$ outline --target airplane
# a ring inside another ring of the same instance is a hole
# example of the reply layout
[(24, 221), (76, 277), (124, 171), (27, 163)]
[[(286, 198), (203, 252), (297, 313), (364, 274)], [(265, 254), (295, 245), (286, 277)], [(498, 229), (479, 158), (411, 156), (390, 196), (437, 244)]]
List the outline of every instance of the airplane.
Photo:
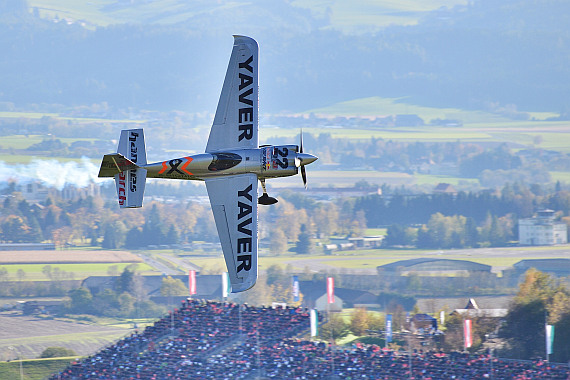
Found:
[[(116, 153), (104, 155), (98, 177), (114, 177), (120, 208), (137, 208), (142, 206), (146, 178), (155, 178), (205, 181), (228, 272), (233, 293), (243, 292), (254, 286), (258, 275), (258, 240), (257, 205), (272, 205), (278, 200), (268, 195), (265, 183), (267, 179), (297, 175), (300, 169), (303, 182), (307, 189), (307, 180), (305, 166), (315, 161), (317, 157), (303, 151), (302, 130), (300, 136), (300, 145), (259, 146), (258, 135), (258, 46), (256, 41), (250, 37), (235, 35), (233, 48), (210, 134), (204, 153), (147, 164), (143, 129), (122, 130)], [(262, 195), (258, 198), (258, 180), (262, 187)]]

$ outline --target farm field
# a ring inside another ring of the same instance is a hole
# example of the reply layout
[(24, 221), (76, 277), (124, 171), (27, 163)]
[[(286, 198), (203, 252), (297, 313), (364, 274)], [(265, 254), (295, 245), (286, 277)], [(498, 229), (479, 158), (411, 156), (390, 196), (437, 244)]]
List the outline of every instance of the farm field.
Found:
[[(245, 5), (236, 1), (212, 2), (198, 3), (191, 6), (180, 0), (163, 0), (151, 2), (145, 2), (130, 7), (118, 4), (113, 0), (98, 0), (87, 2), (79, 2), (71, 0), (29, 0), (30, 7), (36, 7), (42, 17), (77, 20), (91, 28), (120, 23), (134, 23), (138, 22), (168, 24), (176, 23), (203, 13), (212, 13), (218, 11), (230, 11)], [(380, 1), (358, 0), (348, 3), (336, 0), (298, 0), (291, 3), (295, 6), (305, 8), (322, 17), (324, 10), (330, 9), (330, 27), (350, 33), (357, 31), (357, 26), (361, 31), (363, 27), (376, 28), (393, 24), (402, 25), (411, 25), (417, 23), (423, 12), (437, 9), (443, 6), (451, 7), (458, 4), (466, 4), (467, 0), (410, 0), (399, 2), (389, 0)]]
[[(480, 181), (476, 178), (466, 178), (443, 175), (415, 174), (410, 174), (398, 172), (384, 172), (368, 170), (310, 170), (308, 174), (309, 191), (314, 190), (318, 191), (319, 188), (352, 188), (357, 181), (365, 180), (368, 184), (380, 186), (384, 185), (397, 186), (405, 185), (406, 186), (414, 185), (435, 187), (438, 183), (447, 183), (453, 185), (458, 190), (468, 189), (473, 186), (477, 186)], [(292, 189), (304, 191), (302, 182), (296, 177), (276, 178), (267, 184), (268, 189)], [(563, 172), (552, 172), (552, 182), (559, 180), (562, 182), (570, 182), (570, 174)]]
[[(262, 272), (272, 265), (278, 265), (284, 268), (288, 265), (292, 266), (294, 270), (301, 271), (308, 269), (312, 271), (352, 271), (364, 273), (376, 273), (376, 267), (401, 260), (425, 258), (466, 260), (492, 266), (492, 271), (499, 273), (501, 271), (524, 259), (567, 258), (570, 254), (570, 245), (563, 246), (539, 247), (486, 248), (437, 251), (415, 250), (393, 250), (389, 249), (346, 251), (339, 251), (331, 255), (296, 255), (266, 256), (261, 254), (259, 260), (259, 267)], [(225, 264), (221, 255), (217, 257), (198, 257), (186, 256), (185, 259), (194, 264), (203, 268), (224, 268)]]
[(0, 264), (20, 264), (24, 263), (28, 264), (39, 263), (47, 264), (80, 263), (125, 263), (142, 262), (142, 259), (136, 255), (128, 251), (83, 250), (47, 250), (45, 251), (0, 251)]
[(561, 172), (553, 171), (555, 172), (550, 172), (551, 178), (553, 182), (556, 182), (557, 181), (570, 183), (570, 172)]
[[(535, 137), (540, 136), (541, 141), (538, 146), (545, 149), (550, 149), (566, 153), (570, 152), (570, 137), (567, 132), (570, 127), (570, 122), (544, 122), (523, 121), (516, 123), (496, 123), (490, 122), (465, 125), (461, 127), (444, 127), (427, 125), (420, 127), (375, 128), (363, 129), (356, 127), (347, 128), (333, 127), (310, 127), (304, 129), (304, 133), (310, 133), (315, 136), (322, 134), (329, 134), (332, 138), (366, 140), (371, 138), (410, 142), (414, 141), (429, 142), (461, 141), (465, 143), (472, 142), (483, 143), (506, 142), (516, 144), (532, 146)], [(267, 129), (260, 128), (260, 138), (264, 141), (270, 141), (275, 138), (285, 137), (294, 138), (298, 136), (299, 130), (287, 128), (272, 127)]]
[(56, 119), (61, 120), (70, 121), (81, 124), (82, 123), (90, 123), (103, 122), (111, 124), (115, 123), (128, 124), (139, 124), (147, 122), (143, 120), (121, 119), (108, 119), (88, 117), (75, 117), (65, 116), (57, 113), (41, 112), (20, 112), (4, 111), (0, 111), (0, 119), (18, 119), (22, 118), (27, 119), (42, 119), (43, 117), (47, 117)]
[(49, 279), (44, 273), (46, 265), (50, 265), (52, 273), (57, 270), (65, 273), (73, 279), (80, 280), (90, 276), (105, 276), (111, 273), (119, 274), (126, 268), (133, 265), (141, 275), (160, 273), (155, 269), (147, 264), (138, 256), (126, 251), (78, 250), (72, 251), (0, 251), (0, 268), (5, 269), (10, 280), (29, 281), (45, 281)]
[[(29, 165), (33, 164), (39, 160), (44, 161), (53, 161), (61, 164), (70, 163), (77, 163), (82, 162), (82, 159), (76, 158), (65, 157), (51, 156), (47, 157), (43, 156), (18, 154), (2, 153), (0, 151), (0, 166), (2, 163), (15, 167), (19, 165)], [(94, 165), (100, 165), (100, 160), (92, 160)]]
[[(416, 114), (427, 122), (436, 119), (454, 119), (461, 120), (464, 124), (487, 123), (493, 124), (514, 122), (513, 120), (493, 113), (481, 111), (473, 111), (454, 108), (438, 108), (415, 105), (406, 102), (406, 98), (384, 98), (374, 97), (360, 98), (341, 102), (324, 107), (315, 109), (307, 110), (306, 114), (313, 113), (320, 116), (367, 117), (373, 118), (401, 114)], [(558, 116), (557, 114), (549, 112), (528, 112), (530, 116), (536, 120), (544, 120), (548, 118)]]
[[(26, 149), (35, 144), (42, 142), (47, 136), (35, 135), (13, 135), (9, 136), (2, 136), (1, 149), (14, 149), (19, 150)], [(78, 141), (92, 141), (95, 139), (77, 137), (77, 138), (58, 138), (57, 139), (64, 143), (69, 144)], [(35, 152), (29, 151), (33, 154)]]
[(338, 29), (350, 34), (362, 33), (362, 29), (369, 29), (383, 27), (390, 25), (413, 25), (417, 23), (423, 12), (434, 10), (443, 7), (452, 7), (459, 4), (466, 4), (465, 0), (430, 0), (424, 1), (418, 0), (396, 1), (382, 1), (364, 0), (352, 2), (338, 1), (321, 1), (323, 0), (309, 1), (304, 0), (295, 2), (300, 6), (309, 7), (314, 12), (323, 12), (324, 8), (329, 11), (331, 27)]
[(1, 360), (14, 359), (6, 356), (11, 354), (8, 348), (13, 345), (24, 358), (37, 358), (45, 348), (52, 346), (60, 346), (72, 349), (80, 356), (88, 355), (95, 352), (105, 345), (123, 337), (132, 332), (132, 323), (121, 326), (108, 326), (91, 323), (82, 323), (53, 319), (45, 319), (29, 316), (24, 316), (19, 313), (3, 312), (0, 315), (0, 353)]
[[(309, 185), (314, 189), (320, 187), (328, 188), (332, 185), (337, 188), (346, 187), (353, 187), (355, 183), (361, 180), (365, 180), (370, 184), (381, 185), (385, 183), (393, 185), (410, 185), (414, 183), (414, 176), (405, 173), (393, 172), (383, 172), (367, 170), (354, 170), (350, 171), (344, 170), (333, 171), (325, 170), (308, 170), (308, 177)], [(294, 187), (303, 188), (302, 180), (294, 176), (274, 179), (268, 185), (269, 188), (283, 188)]]
[[(24, 379), (29, 380), (40, 380), (44, 379), (48, 376), (63, 369), (71, 362), (77, 358), (72, 356), (71, 358), (43, 359), (33, 359), (25, 360), (21, 363), (24, 376)], [(0, 362), (0, 379), (16, 379), (20, 378), (20, 360), (14, 360), (9, 362)]]
[(21, 280), (26, 281), (42, 281), (50, 279), (44, 274), (43, 270), (46, 265), (51, 265), (52, 271), (57, 269), (70, 275), (73, 279), (80, 280), (90, 276), (106, 276), (112, 273), (121, 274), (125, 268), (135, 265), (137, 272), (143, 275), (150, 274), (156, 274), (160, 273), (147, 264), (142, 263), (90, 263), (88, 264), (14, 264), (4, 265), (0, 264), (0, 268), (5, 268), (10, 279), (19, 279), (19, 272), (23, 271), (24, 276)]

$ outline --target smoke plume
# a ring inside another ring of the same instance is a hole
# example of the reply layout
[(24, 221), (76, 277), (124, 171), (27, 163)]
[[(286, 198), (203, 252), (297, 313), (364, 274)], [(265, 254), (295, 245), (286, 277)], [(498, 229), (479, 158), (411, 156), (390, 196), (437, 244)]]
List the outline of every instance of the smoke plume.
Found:
[(0, 161), (0, 182), (5, 182), (14, 181), (19, 184), (39, 181), (45, 186), (54, 188), (61, 190), (67, 185), (73, 185), (79, 188), (85, 187), (94, 182), (98, 183), (102, 180), (98, 178), (98, 167), (92, 163), (90, 159), (84, 157), (78, 162), (73, 161), (67, 162), (62, 162), (55, 160), (50, 160), (34, 159), (28, 164), (19, 164), (13, 165)]

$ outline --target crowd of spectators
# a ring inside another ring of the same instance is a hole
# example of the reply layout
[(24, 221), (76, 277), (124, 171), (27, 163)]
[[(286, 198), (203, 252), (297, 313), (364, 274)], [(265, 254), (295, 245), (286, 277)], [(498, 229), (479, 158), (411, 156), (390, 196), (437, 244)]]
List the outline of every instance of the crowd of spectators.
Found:
[(255, 378), (278, 379), (327, 379), (334, 375), (341, 379), (396, 379), (403, 378), (426, 379), (570, 379), (570, 367), (544, 362), (514, 361), (464, 353), (416, 352), (410, 357), (405, 353), (383, 349), (374, 345), (355, 345), (350, 348), (343, 348), (324, 343), (297, 339), (293, 336), (309, 330), (309, 313), (307, 309), (287, 307), (268, 308), (188, 299), (181, 307), (139, 333), (135, 333), (92, 356), (75, 363), (49, 379), (87, 379), (178, 379), (251, 379)]

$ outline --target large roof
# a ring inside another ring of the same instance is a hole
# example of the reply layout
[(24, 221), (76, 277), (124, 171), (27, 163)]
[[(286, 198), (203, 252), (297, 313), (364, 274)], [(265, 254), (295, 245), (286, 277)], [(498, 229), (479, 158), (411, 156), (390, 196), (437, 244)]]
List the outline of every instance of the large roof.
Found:
[(445, 271), (456, 270), (479, 271), (485, 271), (490, 272), (492, 266), (477, 263), (465, 260), (439, 259), (427, 258), (418, 258), (416, 259), (403, 260), (377, 267), (378, 272), (389, 271), (393, 271), (395, 272), (400, 270), (413, 271)]
[(558, 258), (560, 259), (532, 259), (522, 260), (514, 264), (513, 266), (516, 270), (523, 271), (533, 268), (543, 272), (566, 273), (570, 274), (570, 259)]

